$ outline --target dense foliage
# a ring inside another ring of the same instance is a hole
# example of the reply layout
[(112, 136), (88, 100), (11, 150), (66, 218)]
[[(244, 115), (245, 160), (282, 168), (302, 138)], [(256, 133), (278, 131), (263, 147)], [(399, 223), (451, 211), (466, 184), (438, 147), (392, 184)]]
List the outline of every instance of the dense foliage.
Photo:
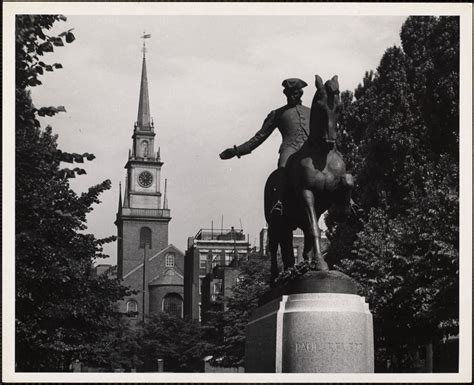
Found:
[(250, 253), (248, 260), (242, 261), (239, 267), (240, 272), (238, 280), (232, 289), (232, 296), (227, 299), (226, 304), (226, 310), (218, 312), (213, 312), (209, 315), (210, 321), (203, 327), (207, 329), (207, 335), (214, 346), (212, 353), (213, 357), (211, 364), (228, 367), (233, 367), (244, 366), (246, 327), (253, 310), (258, 307), (260, 298), (269, 290), (270, 274), (270, 263), (269, 258), (256, 253)]
[(401, 29), (402, 48), (392, 47), (387, 49), (376, 72), (368, 72), (354, 94), (347, 92), (343, 93), (344, 111), (341, 121), (341, 150), (358, 181), (353, 199), (360, 205), (362, 214), (359, 219), (330, 229), (329, 236), (332, 241), (328, 256), (339, 268), (359, 282), (361, 291), (369, 300), (375, 319), (377, 346), (386, 350), (388, 354), (396, 355), (401, 347), (405, 349), (438, 341), (443, 336), (457, 334), (459, 305), (458, 299), (459, 219), (459, 17), (409, 17)]
[(98, 276), (94, 273), (93, 262), (98, 258), (103, 258), (102, 245), (114, 238), (96, 239), (92, 234), (86, 234), (86, 216), (98, 202), (100, 193), (110, 188), (111, 183), (108, 179), (78, 196), (70, 187), (68, 179), (86, 172), (81, 168), (61, 168), (61, 162), (78, 163), (95, 158), (91, 153), (71, 154), (60, 151), (51, 127), (41, 128), (38, 116), (52, 116), (58, 112), (65, 111), (65, 107), (48, 107), (36, 108), (31, 100), (29, 88), (41, 85), (40, 77), (44, 72), (62, 68), (60, 64), (46, 64), (40, 60), (44, 54), (73, 41), (75, 36), (69, 30), (57, 36), (49, 36), (47, 32), (55, 22), (66, 19), (62, 16), (46, 15), (21, 15), (16, 18), (16, 118), (15, 126), (16, 162), (15, 196), (16, 234), (15, 246), (16, 288), (16, 363), (18, 371), (47, 371), (66, 370), (73, 358), (86, 360), (94, 357), (98, 342), (103, 335), (110, 330), (117, 315), (114, 304), (126, 294), (126, 289), (115, 279), (106, 274)]
[(158, 313), (150, 317), (142, 327), (138, 335), (141, 347), (139, 356), (143, 364), (142, 370), (147, 371), (157, 371), (157, 359), (164, 359), (164, 371), (171, 372), (197, 372), (202, 371), (203, 360), (210, 350), (210, 345), (203, 339), (203, 332), (198, 323), (192, 321), (188, 321), (173, 317), (165, 313)]

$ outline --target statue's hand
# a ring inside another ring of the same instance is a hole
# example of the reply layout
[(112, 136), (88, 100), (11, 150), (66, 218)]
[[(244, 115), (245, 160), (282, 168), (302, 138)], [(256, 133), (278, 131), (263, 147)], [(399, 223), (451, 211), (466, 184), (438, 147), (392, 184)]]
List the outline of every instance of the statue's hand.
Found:
[(219, 155), (221, 159), (225, 159), (223, 160), (234, 158), (232, 157), (236, 156), (236, 153), (234, 148), (229, 148), (225, 150)]

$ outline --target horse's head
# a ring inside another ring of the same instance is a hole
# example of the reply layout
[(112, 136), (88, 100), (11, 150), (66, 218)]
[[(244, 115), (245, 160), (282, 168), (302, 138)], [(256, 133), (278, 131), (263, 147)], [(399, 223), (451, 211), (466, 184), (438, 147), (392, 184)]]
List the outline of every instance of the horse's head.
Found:
[(311, 128), (311, 135), (316, 141), (321, 142), (321, 141), (329, 145), (334, 145), (337, 137), (337, 123), (341, 107), (341, 102), (339, 92), (339, 87), (337, 74), (323, 84), (323, 81), (319, 75), (315, 75), (315, 83), (317, 90), (312, 102), (311, 113), (311, 120), (310, 124)]

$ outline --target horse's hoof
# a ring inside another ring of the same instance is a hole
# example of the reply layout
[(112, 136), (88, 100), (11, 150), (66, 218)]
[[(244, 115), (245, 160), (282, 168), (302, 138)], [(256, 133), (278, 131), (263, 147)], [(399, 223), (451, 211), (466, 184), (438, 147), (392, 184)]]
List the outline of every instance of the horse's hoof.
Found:
[(320, 260), (315, 261), (316, 263), (316, 270), (319, 271), (329, 271), (329, 267), (327, 263), (322, 259)]

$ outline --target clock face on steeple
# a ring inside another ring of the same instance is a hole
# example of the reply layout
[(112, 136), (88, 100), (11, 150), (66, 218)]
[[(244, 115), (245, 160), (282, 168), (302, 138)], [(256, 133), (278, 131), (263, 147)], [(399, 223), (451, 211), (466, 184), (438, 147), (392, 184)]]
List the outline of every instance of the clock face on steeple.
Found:
[(138, 182), (140, 186), (146, 188), (151, 186), (153, 182), (153, 175), (148, 171), (142, 171), (138, 176)]

